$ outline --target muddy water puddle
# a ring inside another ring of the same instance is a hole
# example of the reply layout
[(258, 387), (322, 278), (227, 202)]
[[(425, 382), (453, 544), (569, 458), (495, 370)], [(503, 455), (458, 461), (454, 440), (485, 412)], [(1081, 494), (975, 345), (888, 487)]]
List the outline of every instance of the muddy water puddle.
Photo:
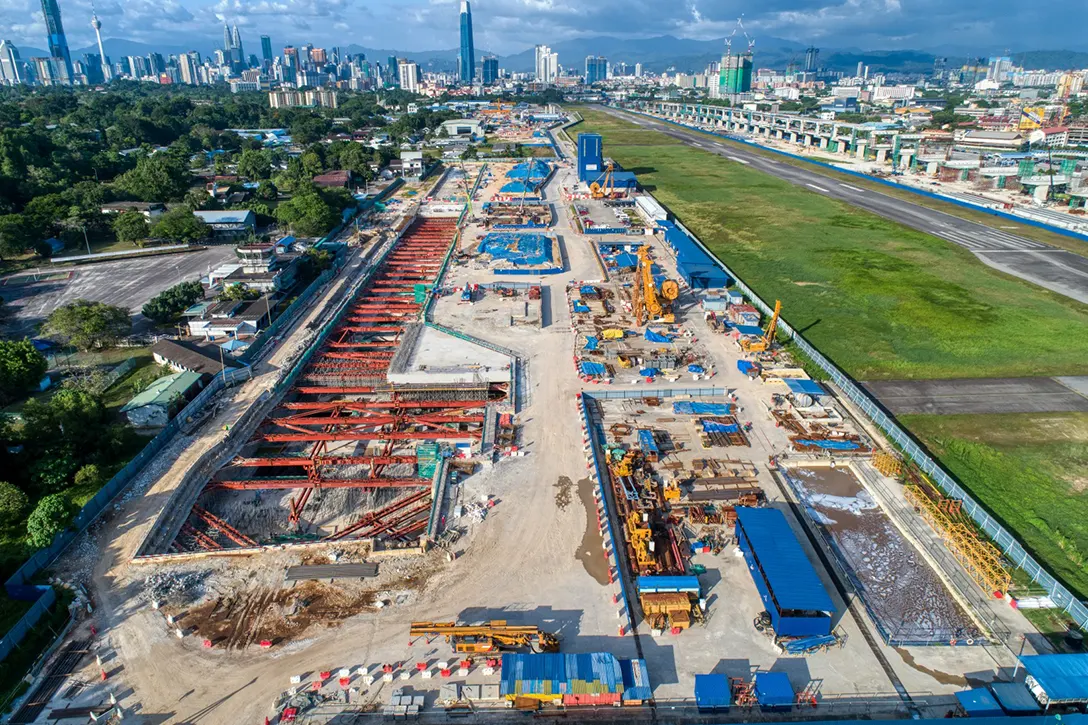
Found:
[(576, 560), (580, 561), (588, 574), (596, 581), (603, 586), (609, 584), (608, 569), (608, 563), (603, 554), (603, 538), (599, 531), (597, 520), (596, 505), (593, 494), (593, 482), (587, 478), (578, 481), (577, 486), (578, 497), (586, 512), (586, 528), (579, 548), (575, 555)]
[(823, 467), (799, 468), (790, 469), (789, 475), (808, 513), (839, 551), (852, 573), (859, 592), (868, 609), (888, 636), (894, 639), (921, 642), (963, 641), (979, 634), (973, 623), (923, 557), (899, 531), (850, 469)]

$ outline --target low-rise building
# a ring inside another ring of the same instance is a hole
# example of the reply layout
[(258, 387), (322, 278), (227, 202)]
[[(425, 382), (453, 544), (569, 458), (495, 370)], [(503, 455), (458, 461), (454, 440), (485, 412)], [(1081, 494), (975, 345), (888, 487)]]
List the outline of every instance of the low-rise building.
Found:
[(204, 387), (203, 382), (205, 376), (195, 372), (183, 371), (159, 378), (125, 404), (121, 409), (131, 424), (138, 428), (153, 428), (164, 427), (175, 414)]
[(165, 211), (165, 204), (157, 202), (125, 201), (104, 203), (99, 210), (104, 214), (118, 214), (130, 211), (139, 211), (150, 222), (157, 220)]
[(256, 227), (256, 216), (251, 210), (227, 210), (225, 211), (196, 211), (192, 213), (207, 224), (213, 237), (222, 240), (242, 237), (254, 232)]
[(482, 137), (484, 134), (482, 122), (476, 119), (464, 118), (444, 121), (440, 124), (439, 128), (444, 129), (449, 137)]
[(221, 351), (214, 347), (208, 347), (181, 340), (162, 339), (153, 344), (150, 350), (153, 358), (157, 363), (165, 365), (178, 372), (192, 372), (201, 374), (214, 375), (222, 372), (224, 368), (230, 370), (238, 367), (237, 363), (220, 355)]
[(423, 151), (410, 150), (412, 151), (402, 151), (400, 154), (400, 159), (402, 166), (401, 171), (403, 175), (418, 177), (422, 175), (424, 167)]
[(1069, 127), (1063, 126), (1058, 126), (1054, 127), (1044, 128), (1037, 129), (1031, 132), (1028, 137), (1030, 143), (1035, 146), (1058, 147), (1064, 147), (1069, 145)]
[(353, 174), (350, 170), (334, 170), (315, 176), (312, 180), (314, 185), (323, 188), (347, 188), (351, 186)]
[(1020, 150), (1025, 144), (1025, 140), (1022, 134), (1016, 131), (999, 131), (977, 130), (968, 129), (956, 131), (954, 143), (965, 147), (998, 150)]

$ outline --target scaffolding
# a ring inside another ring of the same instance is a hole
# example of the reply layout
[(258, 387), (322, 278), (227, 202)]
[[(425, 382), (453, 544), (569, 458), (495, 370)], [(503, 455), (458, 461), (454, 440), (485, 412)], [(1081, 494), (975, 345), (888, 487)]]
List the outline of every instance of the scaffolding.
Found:
[(902, 460), (897, 456), (886, 451), (877, 450), (873, 454), (872, 461), (873, 466), (883, 475), (890, 478), (897, 478), (902, 471)]
[(1011, 585), (1011, 577), (1003, 562), (1000, 550), (990, 542), (982, 538), (963, 514), (961, 501), (943, 497), (930, 485), (923, 483), (903, 486), (906, 500), (913, 505), (938, 535), (947, 549), (977, 584), (989, 595), (999, 598), (1007, 593)]

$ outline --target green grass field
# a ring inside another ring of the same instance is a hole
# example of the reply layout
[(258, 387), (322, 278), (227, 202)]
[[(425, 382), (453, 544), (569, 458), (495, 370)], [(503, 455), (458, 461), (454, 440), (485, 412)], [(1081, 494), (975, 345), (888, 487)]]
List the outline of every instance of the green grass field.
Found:
[(659, 132), (637, 126), (596, 111), (580, 110), (586, 121), (569, 132), (596, 131), (604, 135), (605, 153), (638, 175), (640, 181), (726, 263), (768, 299), (782, 299), (785, 318), (850, 374), (860, 380), (1088, 374), (1088, 306), (987, 268), (965, 249), (698, 149), (688, 147)]
[(961, 415), (905, 415), (898, 418), (937, 455), (952, 474), (1020, 539), (1051, 572), (1082, 597), (1088, 597), (1088, 413), (1057, 413), (1051, 414)]

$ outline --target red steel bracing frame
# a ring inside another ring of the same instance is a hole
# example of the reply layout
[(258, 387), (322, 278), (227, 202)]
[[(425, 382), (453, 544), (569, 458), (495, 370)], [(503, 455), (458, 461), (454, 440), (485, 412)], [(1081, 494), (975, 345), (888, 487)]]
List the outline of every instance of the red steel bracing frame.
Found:
[(257, 543), (234, 528), (218, 517), (199, 507), (195, 506), (192, 509), (192, 514), (206, 523), (208, 526), (217, 530), (232, 541), (240, 546), (247, 547), (256, 547)]
[[(434, 285), (457, 232), (455, 220), (420, 218), (407, 230), (316, 352), (285, 401), (258, 428), (253, 440), (258, 443), (309, 443), (306, 452), (293, 445), (281, 454), (234, 458), (206, 488), (234, 490), (299, 489), (290, 503), (289, 521), (296, 526), (313, 491), (324, 488), (396, 489), (411, 490), (407, 495), (361, 518), (357, 523), (329, 538), (352, 536), (405, 536), (424, 527), (430, 506), (430, 479), (384, 474), (386, 466), (416, 464), (411, 442), (481, 439), (486, 401), (400, 400), (393, 389), (391, 399), (376, 399), (380, 385), (383, 398), (391, 397), (384, 378), (408, 325), (418, 320), (424, 306), (414, 299), (416, 285)], [(193, 514), (240, 546), (255, 546), (255, 542), (197, 506)], [(251, 477), (262, 468), (284, 470), (285, 477)], [(337, 443), (347, 444), (344, 456), (328, 449)]]
[(181, 533), (194, 539), (195, 543), (201, 548), (205, 550), (218, 550), (223, 549), (221, 545), (213, 539), (186, 522), (182, 526)]

